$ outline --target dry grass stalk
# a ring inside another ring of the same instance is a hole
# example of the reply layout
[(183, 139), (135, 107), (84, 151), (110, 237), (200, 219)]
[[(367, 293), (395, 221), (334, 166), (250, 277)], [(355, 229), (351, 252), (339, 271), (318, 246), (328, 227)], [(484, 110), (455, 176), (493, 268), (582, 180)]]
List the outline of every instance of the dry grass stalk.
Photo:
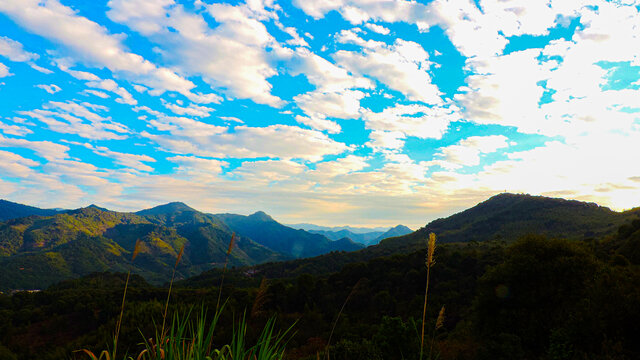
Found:
[(259, 316), (263, 313), (263, 306), (267, 299), (267, 295), (268, 285), (266, 277), (263, 277), (262, 279), (252, 307), (251, 314), (251, 318), (255, 318)]
[(424, 343), (424, 339), (425, 325), (427, 304), (428, 296), (428, 292), (430, 276), (430, 269), (435, 263), (434, 257), (434, 253), (436, 245), (436, 236), (433, 232), (429, 234), (426, 262), (427, 272), (427, 277), (426, 281), (424, 301), (422, 323), (421, 338), (420, 359), (424, 358), (423, 357)]
[(229, 257), (232, 251), (235, 241), (235, 231), (232, 235), (227, 252), (225, 258), (225, 263), (223, 269), (223, 274), (222, 274), (218, 297), (216, 305), (216, 313), (218, 312), (221, 298), (222, 287), (224, 282), (224, 278), (225, 276), (228, 263)]

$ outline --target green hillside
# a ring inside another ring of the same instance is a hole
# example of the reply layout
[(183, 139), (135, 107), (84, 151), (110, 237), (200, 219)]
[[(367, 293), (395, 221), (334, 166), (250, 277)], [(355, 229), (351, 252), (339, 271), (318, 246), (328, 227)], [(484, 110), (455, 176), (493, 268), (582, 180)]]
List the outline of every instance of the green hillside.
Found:
[[(132, 271), (143, 276), (152, 283), (161, 284), (170, 279), (177, 254), (184, 244), (185, 251), (177, 272), (177, 278), (185, 278), (223, 264), (232, 234), (230, 230), (217, 219), (189, 208), (171, 206), (141, 212), (137, 214), (106, 211), (94, 206), (48, 216), (34, 216), (10, 220), (0, 224), (0, 290), (21, 288), (39, 289), (62, 280), (73, 278), (97, 271)], [(245, 237), (238, 236), (229, 260), (230, 266), (246, 266), (268, 261), (278, 261), (288, 258)], [(130, 259), (137, 240), (141, 241), (141, 253), (132, 265)]]

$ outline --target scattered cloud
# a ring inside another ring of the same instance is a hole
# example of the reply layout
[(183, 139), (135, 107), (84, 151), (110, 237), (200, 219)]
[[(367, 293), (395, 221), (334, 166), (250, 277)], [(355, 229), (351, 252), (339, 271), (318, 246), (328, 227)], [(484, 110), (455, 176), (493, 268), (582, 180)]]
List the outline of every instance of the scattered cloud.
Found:
[(337, 62), (354, 73), (371, 77), (376, 79), (392, 89), (407, 94), (410, 100), (424, 102), (428, 104), (441, 104), (440, 92), (433, 82), (429, 73), (430, 63), (428, 54), (421, 45), (414, 42), (396, 39), (394, 45), (387, 45), (383, 43), (366, 44), (362, 52), (340, 50), (333, 55)]
[(5, 65), (1, 63), (0, 64), (0, 78), (5, 77), (7, 77), (12, 75), (14, 75), (10, 73), (9, 68)]
[(44, 105), (42, 109), (38, 109), (25, 111), (17, 111), (17, 113), (24, 116), (28, 116), (47, 125), (50, 130), (65, 134), (75, 134), (88, 139), (125, 139), (130, 131), (125, 125), (113, 121), (108, 117), (104, 117), (94, 112), (94, 109), (103, 110), (105, 109), (92, 104), (84, 103), (80, 104), (72, 101), (64, 102), (60, 102), (50, 101)]
[(388, 35), (390, 32), (391, 31), (387, 28), (381, 25), (379, 25), (372, 23), (369, 23), (365, 24), (365, 27), (377, 33), (384, 35)]
[(195, 86), (192, 82), (180, 76), (168, 68), (159, 67), (142, 57), (127, 50), (121, 42), (121, 36), (111, 35), (106, 28), (80, 15), (71, 8), (62, 4), (57, 0), (51, 0), (44, 2), (37, 0), (10, 0), (0, 3), (0, 11), (22, 26), (35, 34), (40, 35), (64, 46), (79, 60), (100, 67), (107, 67), (113, 72), (130, 79), (138, 81), (152, 88), (159, 93), (167, 91), (175, 91), (187, 97), (194, 95), (191, 91)]
[(279, 106), (283, 104), (282, 100), (271, 94), (272, 86), (266, 79), (278, 73), (271, 65), (267, 49), (278, 47), (274, 39), (260, 20), (270, 16), (267, 10), (256, 4), (248, 4), (235, 6), (221, 3), (206, 5), (206, 15), (212, 17), (218, 25), (211, 30), (202, 14), (189, 13), (180, 5), (171, 0), (151, 2), (138, 0), (134, 1), (112, 0), (108, 3), (110, 8), (107, 14), (113, 21), (127, 25), (132, 29), (154, 40), (158, 44), (160, 53), (184, 73), (200, 76), (213, 87), (223, 90), (232, 97), (251, 99), (258, 103)]
[(40, 85), (35, 85), (35, 87), (45, 90), (46, 92), (50, 94), (54, 94), (62, 90), (60, 87), (54, 84), (47, 85), (45, 84), (38, 84)]

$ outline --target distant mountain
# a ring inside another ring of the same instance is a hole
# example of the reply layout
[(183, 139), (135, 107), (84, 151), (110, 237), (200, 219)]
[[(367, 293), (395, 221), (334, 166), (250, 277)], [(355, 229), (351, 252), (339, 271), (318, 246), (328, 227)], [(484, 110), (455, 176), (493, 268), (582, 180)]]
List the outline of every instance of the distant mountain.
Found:
[(413, 232), (413, 230), (412, 230), (406, 226), (402, 225), (397, 225), (384, 233), (378, 236), (375, 240), (376, 244), (383, 240), (388, 238), (400, 236), (408, 234)]
[(5, 200), (0, 200), (0, 221), (4, 221), (8, 220), (35, 215), (42, 216), (48, 216), (55, 215), (58, 211), (51, 209), (43, 209), (12, 202)]
[(358, 243), (368, 246), (377, 244), (382, 240), (391, 237), (404, 235), (412, 232), (412, 230), (403, 225), (398, 225), (398, 226), (391, 228), (386, 231), (377, 231), (361, 233), (357, 233), (344, 229), (336, 231), (322, 230), (309, 230), (309, 232), (323, 235), (332, 240), (338, 240), (344, 238), (348, 238)]
[(344, 238), (348, 238), (352, 240), (357, 243), (367, 246), (375, 244), (380, 240), (376, 240), (385, 232), (375, 231), (377, 232), (359, 233), (354, 233), (348, 230), (344, 229), (339, 231), (317, 230), (309, 230), (309, 232), (322, 235), (332, 240), (338, 240)]
[[(178, 278), (187, 277), (223, 264), (231, 237), (231, 230), (217, 219), (184, 206), (168, 205), (135, 214), (104, 211), (95, 206), (68, 211), (50, 216), (33, 216), (6, 221), (0, 224), (0, 290), (20, 288), (42, 288), (59, 281), (98, 271), (127, 271), (131, 269), (153, 283), (160, 284), (170, 279), (172, 268), (180, 248), (185, 244), (185, 251), (178, 269)], [(238, 236), (229, 261), (232, 266), (250, 265), (270, 261), (286, 260), (287, 256), (267, 248), (243, 236)], [(142, 250), (132, 265), (130, 259), (137, 240), (142, 240)]]
[(333, 251), (354, 251), (362, 248), (363, 246), (348, 239), (341, 239), (337, 241), (333, 241), (322, 235), (318, 234), (313, 234), (304, 230), (297, 230), (281, 224), (276, 221), (264, 212), (260, 211), (248, 216), (232, 214), (218, 214), (214, 216), (217, 218), (238, 234), (248, 237), (261, 244), (275, 251), (289, 255), (295, 258), (299, 258), (319, 255)]
[(390, 229), (389, 227), (361, 227), (343, 226), (329, 227), (306, 223), (301, 223), (297, 224), (283, 224), (286, 226), (296, 229), (300, 229), (308, 231), (323, 231), (338, 232), (344, 230), (357, 234), (361, 234), (374, 232), (378, 232), (383, 233)]

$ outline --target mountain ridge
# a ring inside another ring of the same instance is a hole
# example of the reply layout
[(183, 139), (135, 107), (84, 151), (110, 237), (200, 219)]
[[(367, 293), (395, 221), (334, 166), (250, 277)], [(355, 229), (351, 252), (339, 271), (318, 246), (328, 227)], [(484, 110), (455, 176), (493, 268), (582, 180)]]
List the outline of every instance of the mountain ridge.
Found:
[[(433, 232), (437, 235), (438, 243), (468, 243), (489, 241), (493, 240), (511, 242), (531, 233), (544, 234), (555, 238), (560, 237), (578, 241), (591, 237), (615, 234), (620, 226), (640, 218), (640, 208), (619, 212), (591, 203), (539, 196), (506, 193), (494, 196), (470, 208), (447, 217), (434, 220), (417, 230), (405, 235), (385, 239), (378, 244), (350, 253), (330, 253), (311, 258), (290, 260), (280, 263), (268, 263), (235, 270), (240, 273), (250, 271), (254, 276), (272, 278), (286, 278), (299, 276), (305, 273), (324, 274), (339, 271), (344, 266), (396, 254), (405, 254), (425, 249), (429, 233)], [(185, 286), (205, 283), (220, 275), (212, 270), (185, 281)], [(524, 220), (508, 223), (506, 227), (500, 225), (521, 216)], [(551, 222), (544, 216), (548, 211), (551, 215)], [(541, 226), (542, 232), (534, 231), (537, 225)], [(552, 232), (566, 226), (566, 231)], [(457, 232), (451, 229), (464, 225)], [(535, 209), (537, 214), (530, 212)]]

